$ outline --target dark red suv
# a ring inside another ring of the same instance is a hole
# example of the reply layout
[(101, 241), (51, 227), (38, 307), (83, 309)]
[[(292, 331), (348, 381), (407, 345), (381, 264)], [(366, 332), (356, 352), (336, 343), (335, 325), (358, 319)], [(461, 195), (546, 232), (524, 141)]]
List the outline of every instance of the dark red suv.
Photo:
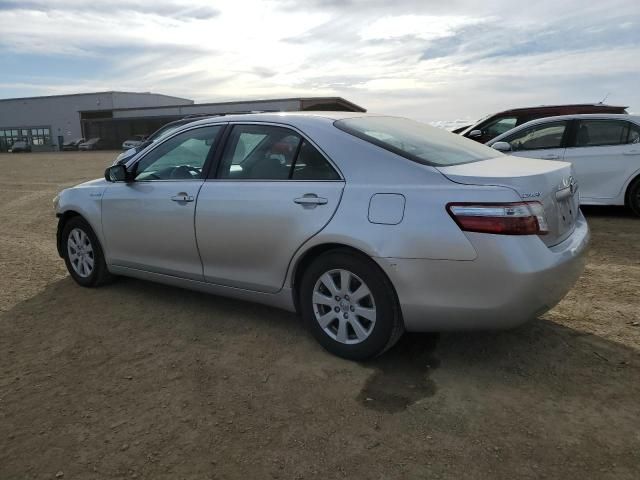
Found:
[(482, 143), (485, 143), (497, 136), (519, 125), (538, 118), (561, 115), (578, 114), (603, 113), (608, 113), (627, 114), (626, 107), (622, 106), (613, 106), (600, 103), (596, 104), (586, 104), (543, 106), (513, 109), (494, 114), (484, 118), (473, 125), (454, 130), (454, 133), (458, 133), (466, 137)]

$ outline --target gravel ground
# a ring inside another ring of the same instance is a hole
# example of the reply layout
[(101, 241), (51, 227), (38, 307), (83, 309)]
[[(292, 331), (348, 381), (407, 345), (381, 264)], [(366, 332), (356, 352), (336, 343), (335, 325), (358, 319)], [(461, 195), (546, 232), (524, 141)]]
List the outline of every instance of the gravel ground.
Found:
[(51, 199), (59, 189), (101, 175), (115, 152), (0, 155), (0, 479), (148, 478), (153, 479), (306, 478), (599, 479), (638, 479), (640, 463), (640, 221), (621, 208), (586, 209), (593, 235), (588, 267), (577, 285), (561, 304), (545, 316), (511, 332), (407, 335), (398, 346), (376, 361), (362, 364), (343, 361), (324, 352), (306, 333), (295, 315), (260, 306), (128, 279), (97, 290), (81, 289), (70, 280), (54, 247), (55, 227)]

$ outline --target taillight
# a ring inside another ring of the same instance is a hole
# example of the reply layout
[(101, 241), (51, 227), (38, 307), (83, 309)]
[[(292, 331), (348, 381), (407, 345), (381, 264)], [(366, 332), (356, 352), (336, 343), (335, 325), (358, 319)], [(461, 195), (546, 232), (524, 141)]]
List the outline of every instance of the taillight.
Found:
[(515, 203), (451, 203), (447, 205), (446, 209), (462, 230), (466, 231), (507, 235), (542, 235), (548, 233), (548, 228), (542, 204), (538, 202), (519, 202)]

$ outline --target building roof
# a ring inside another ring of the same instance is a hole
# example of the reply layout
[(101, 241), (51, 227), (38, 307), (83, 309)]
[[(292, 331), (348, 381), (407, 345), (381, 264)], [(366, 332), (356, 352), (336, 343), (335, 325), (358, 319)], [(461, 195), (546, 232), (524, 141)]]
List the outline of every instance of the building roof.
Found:
[(47, 95), (28, 97), (20, 97), (0, 99), (0, 102), (9, 101), (26, 100), (50, 98), (73, 97), (79, 96), (100, 95), (119, 94), (142, 95), (153, 95), (193, 102), (192, 99), (151, 92), (141, 92), (121, 91), (117, 91), (108, 91), (92, 92), (68, 94)]
[(148, 110), (172, 108), (198, 108), (211, 106), (212, 107), (229, 106), (247, 104), (253, 104), (268, 103), (298, 101), (302, 104), (306, 103), (319, 102), (328, 103), (330, 102), (341, 103), (349, 107), (354, 111), (362, 112), (366, 112), (365, 108), (360, 106), (341, 97), (290, 97), (286, 98), (262, 99), (251, 99), (231, 101), (200, 103), (194, 103), (190, 105), (148, 106), (150, 107), (137, 107), (115, 108), (114, 111), (141, 110)]

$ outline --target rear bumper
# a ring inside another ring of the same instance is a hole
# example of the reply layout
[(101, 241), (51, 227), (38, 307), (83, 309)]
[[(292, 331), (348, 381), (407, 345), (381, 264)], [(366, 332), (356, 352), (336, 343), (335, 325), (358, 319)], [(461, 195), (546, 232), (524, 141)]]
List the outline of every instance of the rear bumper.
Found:
[(406, 329), (410, 331), (438, 331), (468, 329), (497, 329), (514, 327), (538, 316), (555, 306), (573, 286), (583, 270), (586, 260), (586, 252), (590, 236), (588, 226), (584, 216), (580, 214), (574, 231), (570, 237), (554, 247), (548, 247), (536, 236), (505, 236), (471, 233), (467, 236), (478, 252), (477, 260), (465, 261), (379, 258), (375, 259), (387, 274), (394, 285), (400, 302)]

